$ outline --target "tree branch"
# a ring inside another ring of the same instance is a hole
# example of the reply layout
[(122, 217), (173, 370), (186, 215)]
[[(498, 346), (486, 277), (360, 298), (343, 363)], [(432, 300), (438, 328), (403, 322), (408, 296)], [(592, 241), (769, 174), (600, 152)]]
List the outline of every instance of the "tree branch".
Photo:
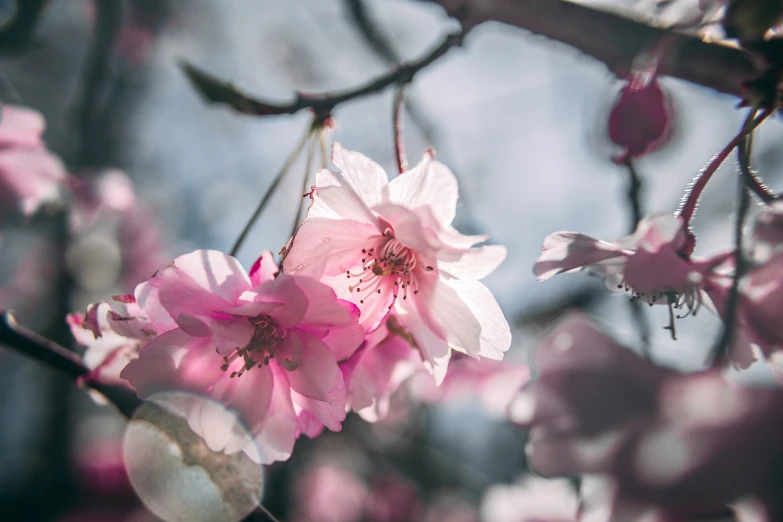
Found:
[(347, 91), (314, 95), (297, 94), (297, 98), (289, 104), (272, 104), (252, 97), (238, 90), (229, 82), (224, 82), (202, 71), (183, 60), (180, 64), (195, 89), (201, 93), (209, 102), (228, 105), (236, 111), (243, 114), (259, 116), (293, 114), (305, 108), (313, 110), (317, 118), (326, 119), (334, 107), (343, 102), (382, 91), (391, 85), (409, 83), (417, 72), (425, 68), (448, 52), (452, 47), (461, 45), (466, 31), (448, 34), (441, 44), (419, 60), (400, 65), (389, 72), (363, 85)]
[(76, 380), (83, 385), (99, 392), (112, 402), (122, 414), (129, 418), (142, 402), (132, 390), (122, 387), (109, 385), (92, 378), (90, 369), (84, 365), (80, 357), (74, 353), (58, 344), (19, 326), (11, 312), (0, 310), (0, 344), (39, 361), (56, 370)]
[[(426, 0), (440, 5), (452, 16), (462, 21), (464, 31), (486, 21), (496, 21), (512, 25), (569, 45), (602, 62), (615, 74), (621, 75), (630, 70), (634, 58), (659, 40), (668, 31), (619, 15), (563, 0)], [(671, 34), (671, 50), (661, 59), (658, 74), (677, 78), (722, 92), (738, 96), (742, 95), (742, 82), (758, 77), (761, 71), (742, 50), (719, 44), (704, 42), (697, 37), (680, 34)]]

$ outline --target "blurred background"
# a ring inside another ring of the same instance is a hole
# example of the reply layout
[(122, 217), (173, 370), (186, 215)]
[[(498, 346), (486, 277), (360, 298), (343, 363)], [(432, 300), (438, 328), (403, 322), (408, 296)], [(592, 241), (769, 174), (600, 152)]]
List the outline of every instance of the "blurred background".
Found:
[[(37, 109), (47, 118), (46, 142), (74, 175), (71, 217), (52, 206), (30, 219), (10, 214), (4, 222), (0, 247), (0, 307), (14, 309), (20, 324), (76, 350), (63, 316), (116, 293), (125, 293), (178, 255), (200, 248), (229, 249), (311, 119), (306, 110), (292, 116), (248, 117), (203, 102), (177, 65), (181, 58), (259, 98), (284, 104), (296, 95), (350, 88), (389, 70), (394, 61), (420, 58), (459, 25), (434, 4), (411, 0), (114, 0), (49, 0), (20, 46), (7, 46), (0, 58), (0, 102)], [(546, 234), (569, 229), (610, 241), (629, 233), (628, 169), (611, 161), (618, 151), (608, 135), (609, 114), (623, 82), (600, 63), (570, 47), (513, 27), (487, 22), (469, 32), (464, 44), (418, 74), (409, 90), (404, 139), (411, 164), (431, 145), (459, 179), (461, 198), (456, 225), (463, 233), (491, 233), (491, 242), (508, 246), (508, 259), (485, 282), (501, 304), (515, 334), (507, 360), (513, 378), (440, 396), (417, 378), (397, 392), (389, 418), (371, 425), (350, 414), (341, 432), (298, 441), (292, 459), (265, 469), (264, 505), (282, 521), (514, 521), (487, 504), (487, 491), (524, 475), (524, 435), (503, 419), (512, 388), (526, 379), (530, 350), (552, 320), (568, 309), (581, 308), (605, 320), (618, 337), (641, 349), (639, 328), (626, 299), (606, 291), (601, 282), (579, 273), (538, 284), (531, 271)], [(123, 472), (122, 439), (127, 421), (110, 407), (99, 405), (67, 379), (0, 346), (0, 520), (156, 520), (134, 493)], [(742, 120), (735, 98), (668, 78), (661, 79), (672, 113), (669, 142), (634, 163), (642, 181), (642, 213), (674, 210), (688, 182), (735, 133)], [(393, 173), (392, 89), (336, 107), (333, 140), (369, 156)], [(703, 367), (706, 354), (719, 332), (719, 321), (707, 312), (678, 322), (678, 341), (671, 340), (665, 306), (641, 310), (650, 327), (653, 360), (688, 371)], [(279, 251), (291, 233), (306, 164), (302, 158), (281, 186), (238, 257), (248, 267), (262, 250)], [(737, 181), (727, 161), (707, 190), (694, 223), (699, 238), (697, 254), (709, 254), (731, 246)], [(777, 120), (757, 132), (754, 161), (767, 183), (778, 189), (783, 149), (774, 145), (783, 135)], [(649, 17), (660, 12), (652, 3), (609, 0), (599, 5)], [(356, 20), (360, 8), (387, 46), (372, 45)], [(14, 17), (15, 1), (0, 0), (0, 26)], [(766, 370), (758, 366), (736, 378), (766, 381)], [(684, 13), (699, 4), (680, 1)]]

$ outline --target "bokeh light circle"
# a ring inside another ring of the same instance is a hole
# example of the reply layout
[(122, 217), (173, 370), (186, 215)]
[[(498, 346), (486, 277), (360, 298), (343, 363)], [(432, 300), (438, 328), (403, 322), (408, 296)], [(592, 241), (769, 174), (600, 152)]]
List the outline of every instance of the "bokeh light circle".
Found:
[(263, 468), (242, 451), (230, 455), (210, 449), (204, 439), (192, 430), (185, 417), (175, 412), (182, 411), (181, 405), (202, 401), (211, 408), (223, 408), (212, 400), (181, 393), (168, 393), (157, 396), (141, 405), (128, 423), (123, 440), (123, 456), (129, 479), (137, 495), (149, 510), (167, 522), (235, 522), (244, 518), (258, 506), (262, 495), (264, 482)]

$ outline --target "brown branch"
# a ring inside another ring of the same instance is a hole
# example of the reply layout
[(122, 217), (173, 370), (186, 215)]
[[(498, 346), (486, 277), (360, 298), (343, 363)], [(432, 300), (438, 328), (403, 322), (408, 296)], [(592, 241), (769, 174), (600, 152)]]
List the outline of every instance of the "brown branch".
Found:
[[(496, 21), (512, 25), (572, 46), (602, 62), (615, 74), (623, 74), (630, 70), (635, 57), (657, 42), (667, 31), (619, 15), (563, 0), (426, 0), (441, 5), (449, 14), (462, 22), (464, 31), (486, 21)], [(658, 74), (677, 78), (722, 92), (739, 96), (742, 92), (742, 82), (758, 77), (761, 71), (753, 63), (748, 55), (741, 50), (720, 44), (704, 42), (697, 37), (673, 33), (671, 50), (661, 59)]]
[(129, 418), (142, 402), (132, 390), (123, 387), (105, 384), (93, 378), (89, 368), (84, 365), (80, 357), (71, 351), (48, 339), (34, 333), (18, 325), (12, 313), (0, 310), (0, 344), (45, 364), (50, 367), (72, 378), (83, 385), (101, 393), (117, 407), (119, 411)]
[(286, 104), (275, 104), (259, 100), (238, 90), (229, 82), (224, 82), (202, 71), (183, 60), (180, 64), (192, 84), (209, 102), (229, 105), (234, 110), (243, 114), (259, 116), (293, 114), (303, 109), (309, 108), (320, 118), (325, 119), (338, 104), (382, 91), (392, 85), (409, 83), (417, 72), (425, 68), (447, 53), (452, 47), (461, 45), (466, 31), (446, 35), (442, 43), (419, 60), (400, 65), (389, 72), (356, 88), (345, 91), (315, 95), (304, 95), (299, 93), (293, 102)]

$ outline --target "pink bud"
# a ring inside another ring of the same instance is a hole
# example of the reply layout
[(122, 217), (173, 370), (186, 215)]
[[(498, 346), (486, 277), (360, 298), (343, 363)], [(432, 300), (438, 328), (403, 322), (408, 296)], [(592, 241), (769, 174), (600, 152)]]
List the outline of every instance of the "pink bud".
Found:
[(665, 93), (655, 77), (644, 83), (633, 81), (623, 87), (612, 109), (609, 119), (609, 135), (612, 141), (623, 148), (623, 152), (612, 159), (617, 163), (624, 163), (630, 158), (635, 158), (643, 156), (660, 148), (667, 142), (671, 134), (671, 108)]

